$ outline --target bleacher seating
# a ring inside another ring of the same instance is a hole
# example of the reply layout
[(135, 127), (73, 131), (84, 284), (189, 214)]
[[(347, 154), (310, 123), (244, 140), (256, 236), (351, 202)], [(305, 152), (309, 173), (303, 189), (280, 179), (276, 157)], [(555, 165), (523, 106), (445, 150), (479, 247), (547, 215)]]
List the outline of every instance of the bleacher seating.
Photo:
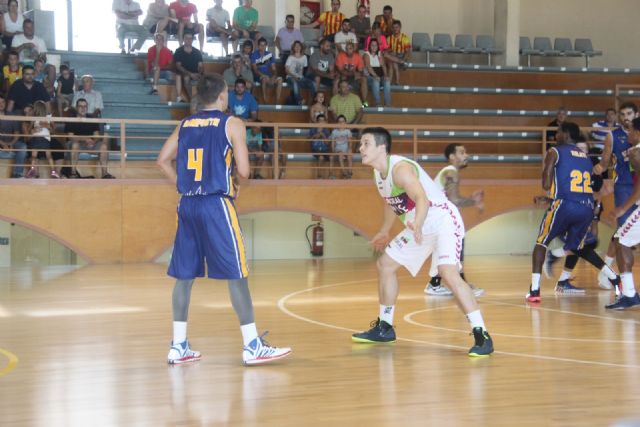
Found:
[(589, 65), (589, 58), (596, 56), (601, 56), (603, 51), (595, 50), (593, 48), (591, 39), (585, 38), (575, 38), (575, 50), (582, 53), (585, 58), (585, 65), (588, 69)]
[(477, 35), (475, 45), (472, 34), (459, 34), (455, 36), (455, 43), (451, 44), (451, 35), (439, 33), (434, 35), (434, 43), (432, 44), (430, 35), (426, 33), (417, 32), (412, 34), (412, 52), (421, 52), (426, 54), (426, 63), (430, 64), (430, 56), (432, 53), (473, 54), (486, 54), (488, 63), (490, 66), (492, 55), (503, 53), (501, 49), (496, 48), (495, 38), (489, 35)]

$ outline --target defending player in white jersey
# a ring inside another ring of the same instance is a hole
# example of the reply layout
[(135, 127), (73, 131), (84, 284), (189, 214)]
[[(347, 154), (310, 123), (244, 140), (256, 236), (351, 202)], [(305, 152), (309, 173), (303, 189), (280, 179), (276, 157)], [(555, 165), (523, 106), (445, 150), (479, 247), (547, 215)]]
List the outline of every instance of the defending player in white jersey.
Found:
[[(392, 142), (390, 134), (386, 129), (378, 127), (363, 129), (359, 150), (364, 164), (374, 168), (375, 184), (386, 203), (382, 227), (372, 240), (372, 246), (380, 250), (386, 246), (385, 252), (378, 260), (380, 315), (372, 324), (372, 328), (365, 332), (353, 334), (352, 341), (365, 343), (392, 342), (396, 340), (393, 324), (393, 316), (398, 293), (397, 269), (403, 265), (415, 277), (428, 257), (432, 256), (431, 274), (439, 273), (449, 286), (471, 325), (475, 341), (468, 354), (473, 357), (489, 356), (493, 351), (492, 339), (486, 330), (482, 315), (469, 285), (460, 276), (460, 255), (464, 233), (464, 225), (457, 208), (449, 201), (444, 193), (417, 163), (407, 158), (390, 154)], [(389, 233), (397, 215), (406, 228), (389, 243)]]

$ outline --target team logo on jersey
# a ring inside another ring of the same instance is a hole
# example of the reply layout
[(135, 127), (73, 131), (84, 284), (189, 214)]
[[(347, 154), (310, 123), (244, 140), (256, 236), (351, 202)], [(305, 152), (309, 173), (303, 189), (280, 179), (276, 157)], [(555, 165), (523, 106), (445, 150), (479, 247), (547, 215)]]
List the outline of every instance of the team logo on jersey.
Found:
[(386, 203), (393, 209), (396, 215), (402, 215), (414, 209), (415, 209), (415, 202), (406, 193), (402, 193), (395, 196), (385, 198)]

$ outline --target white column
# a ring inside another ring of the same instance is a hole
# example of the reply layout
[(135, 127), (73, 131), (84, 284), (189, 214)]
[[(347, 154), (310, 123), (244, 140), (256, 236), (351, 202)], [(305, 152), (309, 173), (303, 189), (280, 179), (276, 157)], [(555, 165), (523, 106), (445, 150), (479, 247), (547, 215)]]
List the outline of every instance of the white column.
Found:
[(275, 24), (274, 27), (274, 31), (277, 33), (278, 30), (285, 25), (285, 16), (289, 14), (294, 15), (295, 19), (295, 25), (298, 29), (300, 25), (300, 0), (275, 0), (275, 6), (273, 10), (275, 14), (274, 19)]
[(517, 66), (519, 63), (519, 47), (520, 25), (520, 0), (495, 0), (494, 7), (494, 36), (496, 40), (497, 47), (504, 50), (504, 54), (496, 56), (496, 64)]

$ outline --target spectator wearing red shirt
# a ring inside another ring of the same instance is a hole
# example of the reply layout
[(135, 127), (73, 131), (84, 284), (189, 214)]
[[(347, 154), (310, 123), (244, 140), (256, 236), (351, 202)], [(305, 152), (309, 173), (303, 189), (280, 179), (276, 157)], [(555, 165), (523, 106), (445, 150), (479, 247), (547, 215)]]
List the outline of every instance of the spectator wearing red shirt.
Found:
[[(170, 16), (178, 20), (178, 35), (179, 45), (182, 46), (185, 29), (193, 33), (198, 35), (200, 50), (202, 53), (204, 44), (204, 26), (198, 22), (197, 12), (197, 8), (195, 4), (189, 2), (189, 0), (176, 0), (169, 5)], [(193, 16), (193, 22), (190, 20)]]
[(158, 33), (154, 36), (156, 44), (149, 48), (147, 54), (147, 71), (149, 74), (153, 73), (153, 86), (150, 94), (157, 94), (158, 79), (162, 78), (166, 80), (173, 80), (172, 66), (173, 60), (173, 52), (165, 46), (164, 34)]
[(365, 107), (368, 92), (367, 80), (363, 73), (364, 67), (364, 62), (361, 56), (355, 50), (355, 46), (353, 42), (347, 41), (345, 50), (339, 53), (336, 58), (336, 68), (339, 78), (345, 80), (346, 80), (350, 83), (360, 84), (360, 88), (361, 98), (365, 104), (363, 104)]

